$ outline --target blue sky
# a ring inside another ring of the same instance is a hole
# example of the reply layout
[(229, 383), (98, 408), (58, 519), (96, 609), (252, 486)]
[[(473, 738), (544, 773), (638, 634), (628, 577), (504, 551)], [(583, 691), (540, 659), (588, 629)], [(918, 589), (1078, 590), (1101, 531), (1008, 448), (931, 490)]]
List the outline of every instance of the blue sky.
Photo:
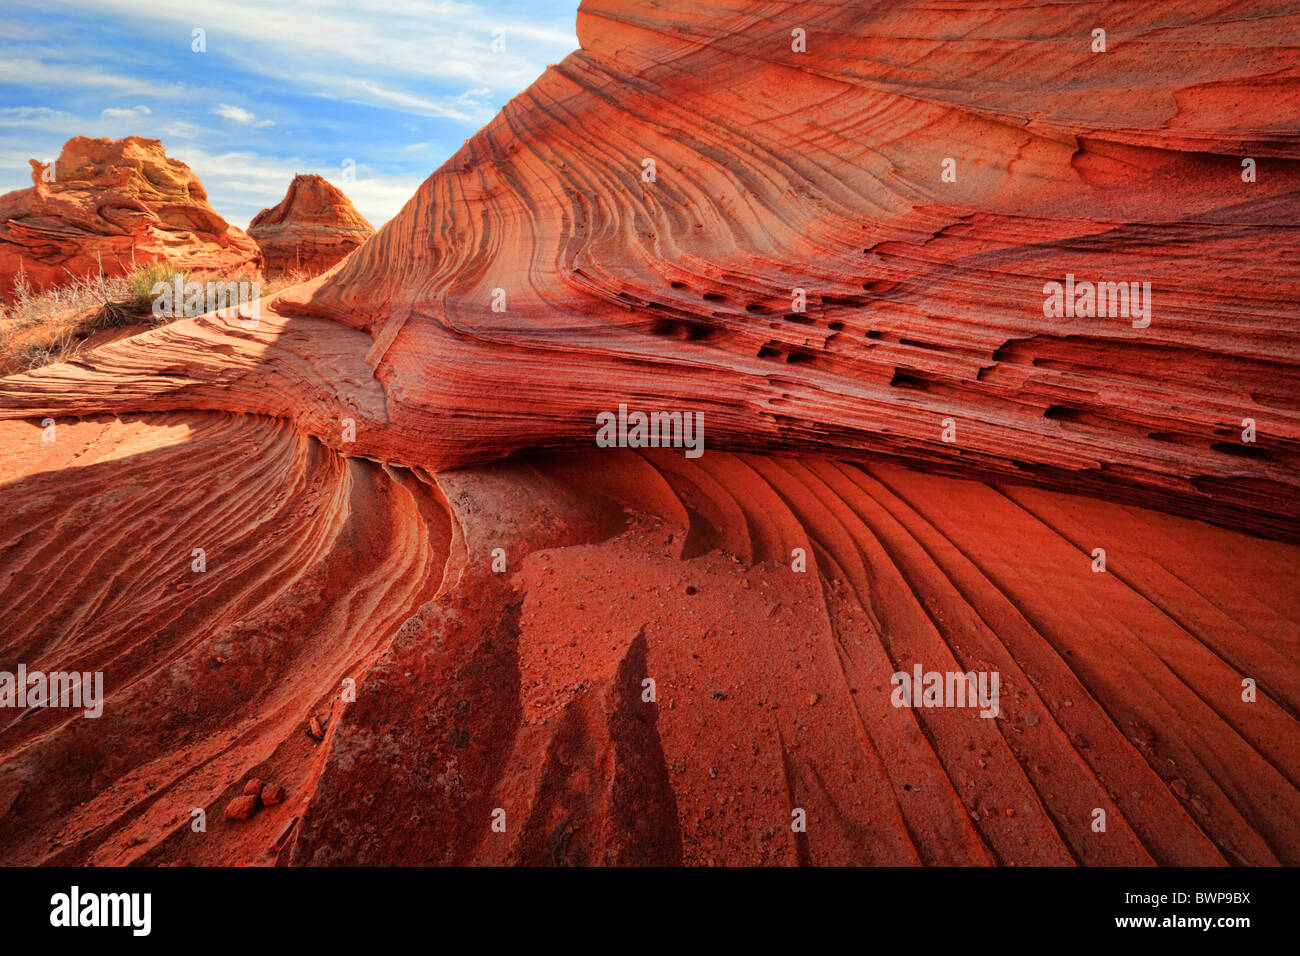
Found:
[[(578, 47), (574, 27), (578, 0), (483, 0), (476, 2), (325, 0), (99, 0), (70, 4), (38, 0), (6, 0), (0, 11), (0, 193), (31, 185), (29, 159), (52, 160), (69, 137), (142, 135), (162, 140), (169, 155), (186, 162), (201, 179), (217, 212), (241, 229), (261, 209), (278, 203), (295, 173), (318, 173), (340, 187), (376, 227), (396, 213), (426, 177), (544, 69)], [(205, 31), (206, 53), (194, 52), (193, 30)], [(344, 181), (344, 162), (355, 161), (355, 181)]]

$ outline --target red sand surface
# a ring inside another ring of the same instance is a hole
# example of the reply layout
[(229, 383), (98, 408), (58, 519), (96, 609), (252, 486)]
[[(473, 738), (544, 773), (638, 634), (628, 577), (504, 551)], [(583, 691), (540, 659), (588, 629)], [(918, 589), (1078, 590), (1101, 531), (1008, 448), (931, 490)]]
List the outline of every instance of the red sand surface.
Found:
[[(1107, 13), (1110, 51), (1091, 54), (1092, 8), (1030, 2), (983, 5), (584, 1), (577, 26), (583, 49), (551, 68), (424, 184), (400, 214), (329, 273), (264, 303), (255, 329), (215, 315), (180, 321), (0, 383), (0, 666), (105, 671), (105, 715), (0, 711), (0, 861), (10, 863), (517, 863), (1294, 864), (1300, 862), (1300, 420), (1295, 107), (1300, 15), (1281, 4), (1138, 4)], [(595, 415), (622, 405), (704, 413), (706, 454), (594, 448)], [(1044, 317), (1042, 286), (1065, 277), (1153, 283), (1152, 321)], [(1000, 674), (1000, 713), (891, 705), (891, 674), (914, 668)], [(1241, 157), (1258, 159), (1258, 182), (1241, 181)], [(793, 27), (807, 30), (809, 53), (790, 51)], [(939, 178), (946, 156), (957, 157), (957, 182)], [(806, 290), (807, 313), (791, 311), (791, 289)]]

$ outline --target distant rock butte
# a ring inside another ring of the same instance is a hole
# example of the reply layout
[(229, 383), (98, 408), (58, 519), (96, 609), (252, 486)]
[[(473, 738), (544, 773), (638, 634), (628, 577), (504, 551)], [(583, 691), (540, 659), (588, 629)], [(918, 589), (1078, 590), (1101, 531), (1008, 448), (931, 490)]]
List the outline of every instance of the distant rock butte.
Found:
[(209, 204), (203, 185), (187, 165), (166, 155), (161, 141), (135, 136), (117, 140), (74, 137), (67, 142), (54, 165), (52, 179), (46, 165), (31, 159), (33, 187), (0, 195), (0, 295), (11, 300), (14, 279), (21, 267), (35, 290), (47, 289), (87, 275), (119, 275), (131, 272), (134, 266), (165, 261), (196, 277), (245, 275), (253, 279), (260, 275), (261, 255), (255, 242), (243, 231), (228, 224)]
[(248, 231), (262, 249), (268, 273), (277, 275), (298, 270), (311, 277), (327, 270), (373, 234), (375, 229), (355, 208), (344, 193), (320, 176), (299, 174), (293, 180), (284, 199), (274, 207), (262, 210), (250, 223)]

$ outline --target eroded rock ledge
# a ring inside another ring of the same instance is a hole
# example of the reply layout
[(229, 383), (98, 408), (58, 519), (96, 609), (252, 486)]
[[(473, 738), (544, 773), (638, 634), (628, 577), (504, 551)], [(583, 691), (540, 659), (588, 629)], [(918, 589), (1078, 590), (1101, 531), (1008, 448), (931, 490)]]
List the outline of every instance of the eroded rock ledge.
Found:
[[(578, 20), (583, 49), (551, 69), (427, 181), (401, 214), (333, 271), (265, 303), (255, 327), (214, 316), (185, 320), (0, 384), (0, 557), (5, 661), (106, 670), (111, 704), (99, 722), (40, 708), (0, 721), (0, 848), (11, 863), (659, 863), (1300, 864), (1300, 572), (1297, 447), (1295, 66), (1300, 16), (1281, 4), (1127, 4), (1097, 25), (1093, 9), (1030, 2), (1007, 5), (586, 2)], [(620, 405), (705, 413), (707, 454), (594, 450), (595, 416)], [(999, 714), (892, 706), (890, 677), (914, 668), (1000, 674)], [(1044, 315), (1044, 283), (1076, 279), (1152, 283), (1152, 321)], [(287, 797), (244, 821), (221, 818), (251, 776), (285, 786)], [(1111, 38), (1106, 54), (1088, 49), (1099, 24)]]
[[(1027, 482), (1144, 503), (1262, 533), (1295, 538), (1300, 527), (1300, 360), (1292, 313), (1300, 295), (1297, 267), (1297, 145), (1289, 54), (1300, 32), (1295, 11), (1241, 3), (1196, 13), (1179, 4), (1146, 4), (1110, 13), (1108, 52), (1090, 52), (1094, 12), (1042, 3), (935, 10), (915, 4), (640, 4), (587, 0), (578, 17), (583, 48), (549, 70), (425, 182), (401, 213), (325, 280), (280, 296), (279, 309), (363, 329), (374, 342), (366, 361), (385, 391), (389, 429), (366, 454), (439, 469), (490, 460), (518, 451), (590, 446), (595, 415), (631, 398), (645, 407), (703, 411), (710, 448), (889, 459), (960, 476)], [(1044, 285), (1071, 275), (1082, 281), (1151, 283), (1150, 325), (1136, 329), (1127, 317), (1044, 317)], [(66, 377), (53, 372), (13, 384), (3, 399), (6, 415), (87, 408)], [(88, 377), (117, 389), (117, 358), (89, 364)], [(791, 30), (805, 30), (808, 52), (793, 52)], [(1243, 182), (1243, 157), (1257, 161), (1257, 181)], [(136, 407), (129, 387), (113, 408)]]

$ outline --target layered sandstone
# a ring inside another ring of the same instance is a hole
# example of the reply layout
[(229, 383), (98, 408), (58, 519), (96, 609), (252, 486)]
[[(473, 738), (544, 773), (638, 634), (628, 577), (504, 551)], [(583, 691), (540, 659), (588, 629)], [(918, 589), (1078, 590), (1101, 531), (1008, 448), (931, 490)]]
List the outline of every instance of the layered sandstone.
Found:
[[(43, 443), (37, 424), (3, 422), (7, 511), (0, 525), (7, 663), (104, 672), (108, 695), (101, 719), (49, 708), (0, 712), (0, 839), (5, 863), (498, 863), (1263, 864), (1300, 862), (1300, 683), (1296, 679), (1299, 548), (1125, 505), (818, 458), (594, 452), (432, 474), (338, 455), (276, 418), (195, 413), (81, 419)], [(891, 673), (924, 668), (999, 672), (999, 712), (891, 706)], [(289, 797), (244, 822), (222, 816), (250, 777), (282, 783)], [(1109, 571), (1093, 572), (1091, 549), (1108, 549)], [(1258, 681), (1259, 701), (1241, 699), (1242, 678)], [(790, 830), (793, 809), (806, 811), (807, 833)], [(192, 830), (194, 808), (206, 810), (207, 833)], [(1092, 829), (1097, 808), (1107, 812), (1106, 832)]]
[[(857, 4), (642, 8), (609, 0), (593, 0), (578, 15), (583, 48), (545, 74), (425, 182), (403, 211), (326, 279), (280, 296), (281, 311), (329, 319), (365, 331), (374, 342), (366, 360), (385, 391), (385, 412), (358, 436), (366, 454), (442, 469), (519, 452), (590, 445), (595, 416), (633, 395), (644, 407), (704, 412), (711, 447), (893, 458), (926, 469), (1141, 500), (1174, 511), (1288, 538), (1300, 531), (1300, 349), (1282, 311), (1300, 297), (1300, 270), (1293, 259), (1297, 136), (1275, 102), (1289, 102), (1276, 46), (1299, 29), (1296, 14), (1235, 18), (1231, 6), (1206, 23), (1161, 3), (1126, 12), (1111, 28), (1108, 52), (1092, 54), (1088, 13), (1025, 2), (1004, 18), (970, 7), (938, 17), (907, 4), (865, 11)], [(0, 401), (33, 411), (187, 407), (186, 388), (138, 397), (110, 358), (80, 371), (90, 392), (115, 391), (109, 406), (69, 391), (62, 372), (27, 380)], [(1151, 283), (1151, 323), (1138, 329), (1130, 318), (1045, 316), (1045, 284), (1065, 280)], [(1215, 52), (1169, 74), (1149, 67), (1153, 59), (1212, 33)], [(994, 94), (980, 78), (992, 69), (1007, 77)], [(176, 357), (181, 364), (206, 362), (200, 345)], [(1257, 181), (1243, 182), (1242, 157), (1258, 162)], [(791, 31), (806, 31), (807, 52), (792, 51)], [(947, 158), (955, 160), (955, 183), (942, 178)], [(1068, 62), (1074, 81), (1052, 84)]]
[[(0, 607), (10, 621), (0, 667), (103, 669), (110, 692), (99, 721), (48, 708), (0, 712), (0, 856), (19, 863), (501, 863), (1300, 864), (1300, 447), (1300, 348), (1286, 310), (1297, 298), (1296, 13), (1281, 4), (1143, 4), (1115, 11), (1027, 2), (986, 6), (584, 1), (578, 51), (540, 78), (428, 180), (398, 216), (329, 273), (260, 304), (260, 316), (189, 318), (1, 383)], [(618, 409), (703, 412), (706, 452), (593, 448), (597, 414)], [(892, 675), (914, 669), (1000, 675), (999, 712), (893, 705)], [(1046, 283), (1149, 281), (1152, 320), (1045, 313)], [(251, 777), (285, 786), (287, 797), (243, 821), (222, 818)], [(1108, 29), (1108, 51), (1091, 53), (1093, 28)], [(190, 829), (193, 807), (207, 810), (207, 834)]]
[(245, 275), (255, 279), (260, 273), (261, 255), (256, 244), (243, 231), (228, 224), (211, 206), (201, 183), (187, 165), (166, 155), (161, 141), (134, 136), (118, 140), (73, 137), (50, 166), (31, 159), (33, 187), (0, 195), (0, 297), (11, 298), (15, 279), (21, 272), (37, 292), (89, 275), (120, 276), (148, 263), (167, 262), (195, 277)]
[(262, 210), (250, 223), (248, 233), (261, 247), (269, 274), (300, 273), (313, 277), (327, 270), (373, 234), (375, 229), (355, 208), (343, 192), (318, 175), (298, 175), (294, 177), (284, 199), (274, 207)]
[[(646, 407), (703, 410), (714, 447), (886, 456), (922, 467), (1128, 497), (1254, 529), (1294, 534), (1300, 526), (1300, 349), (1287, 309), (1300, 299), (1296, 194), (1300, 156), (1293, 44), (1300, 43), (1300, 17), (1289, 4), (1236, 2), (1189, 14), (1185, 4), (1157, 3), (1115, 10), (1020, 1), (1004, 9), (958, 4), (939, 12), (920, 4), (674, 3), (651, 8), (618, 0), (587, 0), (578, 15), (581, 50), (549, 70), (425, 183), (406, 207), (326, 283), (299, 296), (299, 309), (366, 329), (376, 341), (370, 360), (390, 393), (390, 414), (444, 466), (493, 458), (503, 451), (588, 445), (594, 416), (632, 395)], [(1071, 274), (1081, 280), (1150, 282), (1153, 314), (1145, 329), (1124, 318), (1045, 318), (1043, 285)], [(487, 392), (497, 396), (491, 417), (461, 428), (457, 416)], [(1093, 28), (1108, 28), (1108, 51), (1091, 53)], [(1256, 160), (1257, 180), (1243, 183), (1243, 158)], [(1256, 442), (1242, 442), (1243, 419), (1256, 423)], [(806, 32), (806, 52), (793, 52), (792, 30)], [(956, 442), (944, 442), (944, 419), (954, 420)], [(795, 289), (805, 290), (806, 312), (794, 309)]]

